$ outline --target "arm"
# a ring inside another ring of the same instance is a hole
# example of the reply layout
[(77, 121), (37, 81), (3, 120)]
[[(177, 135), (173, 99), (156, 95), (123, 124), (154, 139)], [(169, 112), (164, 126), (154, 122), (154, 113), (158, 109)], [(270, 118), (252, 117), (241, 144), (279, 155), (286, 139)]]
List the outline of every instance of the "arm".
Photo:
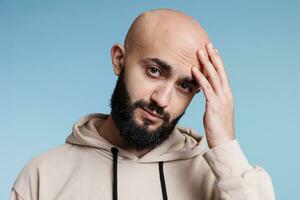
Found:
[(10, 195), (10, 200), (24, 200), (24, 198), (23, 198), (19, 195), (15, 189), (16, 188), (13, 188)]
[(206, 105), (203, 120), (206, 137), (209, 149), (203, 156), (215, 175), (216, 181), (214, 199), (236, 200), (241, 199), (245, 200), (249, 199), (254, 200), (260, 199), (271, 200), (275, 199), (271, 179), (265, 170), (258, 166), (252, 167), (248, 162), (235, 138), (234, 125), (233, 98), (226, 72), (222, 61), (218, 51), (210, 43), (205, 46), (205, 49), (200, 49), (197, 53), (199, 61), (201, 65), (201, 70), (196, 67), (192, 67), (192, 73), (203, 92), (206, 100)]
[(224, 144), (214, 147), (209, 150), (204, 154), (204, 158), (210, 167), (216, 179), (215, 192), (214, 196), (214, 200), (235, 200), (239, 199), (244, 200), (275, 200), (275, 198), (272, 184), (271, 179), (268, 174), (264, 169), (259, 166), (254, 167), (249, 164), (239, 145), (237, 140), (233, 140)]

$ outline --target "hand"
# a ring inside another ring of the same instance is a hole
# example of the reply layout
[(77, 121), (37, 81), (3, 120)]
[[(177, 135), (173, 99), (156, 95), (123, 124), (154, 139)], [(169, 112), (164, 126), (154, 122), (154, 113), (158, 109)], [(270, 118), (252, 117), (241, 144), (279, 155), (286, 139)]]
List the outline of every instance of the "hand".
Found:
[(196, 67), (192, 67), (192, 73), (203, 92), (206, 99), (206, 106), (204, 115), (203, 120), (207, 141), (209, 148), (211, 148), (225, 143), (234, 139), (235, 138), (234, 129), (234, 119), (233, 102), (233, 98), (224, 66), (218, 51), (211, 43), (205, 44), (206, 51), (202, 48), (196, 53), (200, 62), (201, 70)]

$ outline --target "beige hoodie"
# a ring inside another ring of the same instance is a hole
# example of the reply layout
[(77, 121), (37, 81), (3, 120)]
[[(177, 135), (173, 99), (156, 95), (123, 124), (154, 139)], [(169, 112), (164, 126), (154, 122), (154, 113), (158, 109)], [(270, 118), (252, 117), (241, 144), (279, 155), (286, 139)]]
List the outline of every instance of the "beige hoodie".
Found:
[(18, 177), (13, 187), (10, 200), (109, 200), (113, 199), (126, 200), (219, 200), (271, 200), (275, 199), (271, 179), (265, 170), (258, 166), (253, 167), (248, 163), (236, 140), (207, 150), (204, 138), (191, 130), (177, 126), (168, 140), (150, 152), (139, 158), (123, 149), (116, 147), (118, 151), (114, 157), (111, 150), (114, 146), (98, 134), (96, 129), (108, 116), (101, 114), (91, 114), (82, 118), (74, 125), (72, 134), (67, 139), (65, 144), (34, 158), (28, 162)]

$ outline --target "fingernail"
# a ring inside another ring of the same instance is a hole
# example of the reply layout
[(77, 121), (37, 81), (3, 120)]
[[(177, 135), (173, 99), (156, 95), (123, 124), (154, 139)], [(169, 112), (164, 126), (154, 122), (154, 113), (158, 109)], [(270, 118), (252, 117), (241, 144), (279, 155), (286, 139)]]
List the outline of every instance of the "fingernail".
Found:
[(210, 41), (208, 45), (209, 48), (213, 48), (213, 45)]

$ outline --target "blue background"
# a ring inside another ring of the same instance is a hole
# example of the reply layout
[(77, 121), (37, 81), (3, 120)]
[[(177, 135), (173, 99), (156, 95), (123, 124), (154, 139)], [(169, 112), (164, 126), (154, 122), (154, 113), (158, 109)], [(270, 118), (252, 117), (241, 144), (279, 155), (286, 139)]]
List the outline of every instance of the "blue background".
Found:
[[(235, 121), (237, 137), (250, 162), (264, 167), (271, 174), (277, 199), (293, 200), (300, 199), (299, 186), (300, 180), (299, 176), (300, 162), (299, 150), (300, 98), (298, 89), (300, 72), (299, 61), (300, 43), (299, 39), (300, 31), (300, 1), (253, 1), (240, 0), (214, 1), (136, 1), (56, 0), (42, 1), (34, 0), (18, 1), (0, 0), (0, 151), (0, 199), (8, 199), (11, 187), (18, 174), (28, 160), (37, 155), (63, 143), (69, 133), (74, 122), (84, 114), (96, 112), (109, 112), (109, 101), (116, 79), (113, 73), (110, 60), (110, 48), (116, 42), (122, 43), (129, 26), (135, 17), (145, 10), (164, 7), (178, 9), (196, 18), (209, 33), (215, 45), (220, 51), (226, 65), (235, 99)], [(204, 100), (202, 94), (195, 97), (180, 124), (191, 127), (203, 133), (202, 119)]]

